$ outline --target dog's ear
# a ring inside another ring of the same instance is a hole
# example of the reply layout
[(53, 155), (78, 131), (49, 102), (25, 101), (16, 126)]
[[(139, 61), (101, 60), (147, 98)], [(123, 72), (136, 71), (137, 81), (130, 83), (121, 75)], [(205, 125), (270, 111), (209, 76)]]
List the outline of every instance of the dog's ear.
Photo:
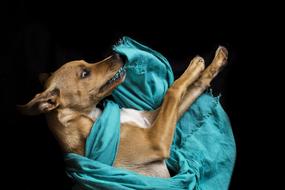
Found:
[(48, 90), (38, 94), (29, 102), (25, 105), (18, 105), (17, 107), (19, 111), (23, 114), (28, 115), (37, 115), (42, 113), (46, 113), (52, 110), (53, 110), (59, 106), (59, 100), (60, 92), (58, 88), (48, 91), (50, 90)]
[(53, 73), (40, 73), (38, 77), (39, 80), (42, 85), (44, 85), (47, 80), (51, 75)]

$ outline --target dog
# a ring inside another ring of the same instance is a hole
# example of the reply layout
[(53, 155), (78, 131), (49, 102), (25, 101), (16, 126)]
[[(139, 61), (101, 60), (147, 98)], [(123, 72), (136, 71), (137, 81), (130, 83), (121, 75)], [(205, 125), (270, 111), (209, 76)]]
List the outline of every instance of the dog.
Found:
[[(23, 114), (34, 115), (45, 113), (49, 128), (55, 136), (64, 152), (84, 155), (85, 142), (93, 124), (103, 111), (96, 105), (106, 97), (112, 94), (113, 90), (124, 81), (126, 74), (123, 70), (124, 62), (123, 58), (119, 55), (115, 53), (100, 62), (90, 64), (82, 60), (71, 61), (62, 66), (50, 76), (41, 77), (45, 79), (44, 91), (38, 94), (30, 101), (26, 104), (18, 107)], [(199, 56), (194, 57), (185, 71), (171, 86), (167, 92), (160, 107), (152, 111), (141, 111), (123, 108), (121, 109), (120, 134), (120, 142), (116, 159), (114, 163), (114, 167), (127, 169), (143, 175), (157, 177), (167, 178), (171, 176), (164, 160), (170, 157), (170, 147), (172, 143), (175, 127), (177, 122), (183, 114), (191, 105), (210, 85), (210, 83), (220, 70), (227, 62), (228, 52), (225, 47), (220, 46), (216, 51), (214, 58), (211, 64), (206, 69), (203, 58)]]

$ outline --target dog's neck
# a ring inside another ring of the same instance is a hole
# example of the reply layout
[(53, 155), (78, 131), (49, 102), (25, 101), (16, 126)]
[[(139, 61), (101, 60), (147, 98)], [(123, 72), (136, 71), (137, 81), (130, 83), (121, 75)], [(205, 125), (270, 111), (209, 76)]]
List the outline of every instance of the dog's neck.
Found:
[(68, 108), (58, 109), (46, 115), (47, 117), (48, 125), (50, 129), (55, 136), (58, 141), (64, 152), (70, 152), (79, 154), (84, 156), (85, 144), (86, 140), (91, 129), (93, 124), (100, 115), (102, 111), (94, 106), (90, 112), (85, 113), (72, 110)]

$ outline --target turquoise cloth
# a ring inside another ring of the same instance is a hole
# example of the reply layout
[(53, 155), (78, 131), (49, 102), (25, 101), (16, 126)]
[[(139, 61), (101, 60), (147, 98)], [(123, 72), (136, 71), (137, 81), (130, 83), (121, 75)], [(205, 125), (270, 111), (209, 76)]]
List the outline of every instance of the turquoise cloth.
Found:
[(120, 107), (125, 107), (143, 110), (151, 110), (156, 108), (160, 105), (167, 90), (173, 81), (173, 74), (170, 66), (168, 62), (162, 55), (139, 43), (125, 36), (118, 45), (114, 46), (114, 51), (127, 57), (125, 66), (127, 74), (125, 80), (121, 85), (117, 87), (113, 93), (114, 101), (104, 101), (104, 109), (100, 117), (94, 124), (86, 143), (86, 153), (85, 157), (72, 153), (67, 154), (65, 158), (68, 174), (75, 182), (73, 189), (104, 190), (104, 189), (119, 190), (128, 190), (132, 189), (141, 190), (147, 189), (152, 190), (175, 190), (180, 189), (221, 190), (228, 189), (236, 155), (234, 138), (232, 132), (230, 122), (225, 112), (221, 106), (218, 97), (213, 97), (211, 92), (206, 92), (200, 96), (177, 123), (174, 139), (171, 148), (171, 156), (166, 162), (169, 169), (174, 171), (175, 175), (170, 178), (160, 178), (143, 176), (127, 170), (111, 167), (115, 159), (120, 138)]

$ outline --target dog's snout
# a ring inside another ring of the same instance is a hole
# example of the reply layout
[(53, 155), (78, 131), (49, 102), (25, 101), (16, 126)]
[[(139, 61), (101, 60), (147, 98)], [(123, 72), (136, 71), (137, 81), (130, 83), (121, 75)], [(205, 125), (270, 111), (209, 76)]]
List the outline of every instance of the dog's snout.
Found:
[(112, 59), (113, 57), (113, 59), (118, 61), (124, 64), (126, 59), (127, 58), (123, 55), (121, 55), (117, 53), (113, 53)]
[(120, 60), (121, 58), (119, 54), (118, 53), (114, 53), (112, 57), (112, 58), (116, 60)]

